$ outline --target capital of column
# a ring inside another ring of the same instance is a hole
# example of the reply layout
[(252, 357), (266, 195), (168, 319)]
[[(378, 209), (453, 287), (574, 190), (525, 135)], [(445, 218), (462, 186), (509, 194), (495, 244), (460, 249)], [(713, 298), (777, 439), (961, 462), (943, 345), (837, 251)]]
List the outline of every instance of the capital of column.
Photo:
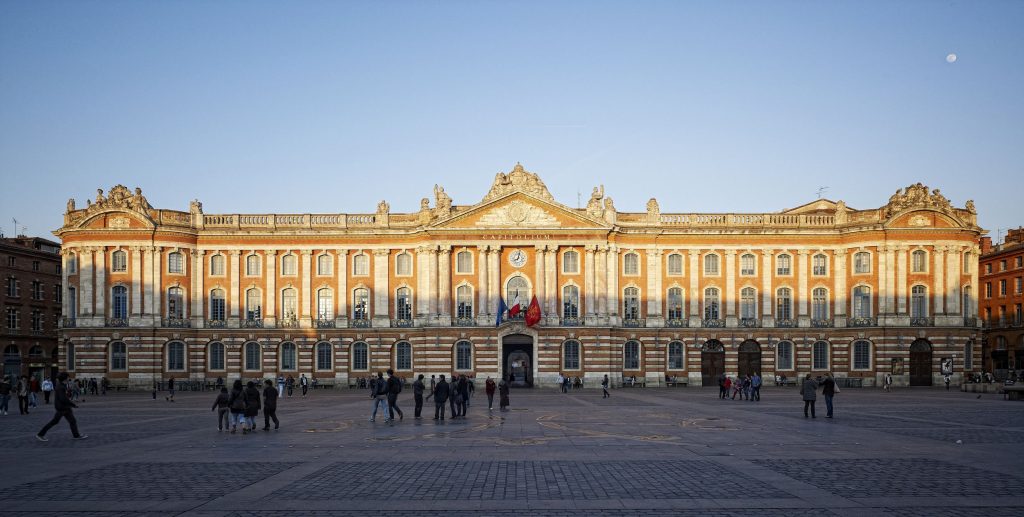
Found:
[(233, 257), (237, 257), (241, 255), (241, 251), (237, 250), (230, 250), (228, 253), (229, 255)]
[(390, 254), (390, 250), (388, 249), (374, 249), (372, 252), (374, 256), (379, 256), (377, 257), (385, 256), (389, 256)]
[(724, 253), (727, 257), (734, 257), (737, 253), (737, 251), (735, 250), (725, 250)]
[(647, 256), (653, 258), (657, 258), (663, 255), (663, 251), (659, 249), (648, 249), (647, 252)]
[(798, 255), (802, 256), (806, 256), (810, 254), (810, 250), (802, 249), (797, 251)]
[(441, 256), (445, 257), (450, 255), (451, 251), (451, 249), (447, 247), (442, 247), (442, 248), (435, 251)]
[(477, 245), (476, 248), (479, 254), (480, 253), (484, 253), (487, 251), (488, 247), (487, 245)]
[(308, 257), (312, 255), (312, 251), (310, 250), (300, 250), (300, 255), (304, 257)]
[(841, 258), (846, 256), (847, 254), (847, 250), (843, 249), (835, 249), (837, 250), (833, 250), (833, 255), (837, 258)]
[(545, 252), (547, 249), (547, 245), (539, 244), (535, 246), (535, 251), (537, 254), (541, 254)]
[(775, 250), (767, 249), (766, 250), (762, 250), (762, 255), (767, 256), (773, 256), (775, 254)]
[(691, 258), (695, 258), (699, 256), (700, 255), (700, 251), (698, 250), (694, 250), (690, 249), (692, 250), (688, 250), (688, 254)]
[(203, 250), (192, 250), (190, 254), (194, 257), (201, 257), (205, 255), (205, 251)]

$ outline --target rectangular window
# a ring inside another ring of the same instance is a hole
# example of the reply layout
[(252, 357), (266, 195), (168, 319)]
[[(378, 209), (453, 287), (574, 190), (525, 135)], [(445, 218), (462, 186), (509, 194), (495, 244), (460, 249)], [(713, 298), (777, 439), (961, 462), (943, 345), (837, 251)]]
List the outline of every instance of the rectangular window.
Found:
[(168, 274), (182, 274), (184, 269), (183, 260), (183, 254), (178, 252), (173, 252), (168, 255)]
[(1007, 293), (1007, 284), (1005, 279), (999, 281), (999, 292), (1000, 296), (1005, 296)]
[(214, 297), (211, 299), (210, 312), (210, 319), (213, 320), (221, 321), (225, 320), (225, 299), (222, 297)]
[(785, 255), (779, 255), (776, 260), (777, 270), (777, 276), (789, 276), (791, 273), (791, 256), (783, 254)]
[(54, 284), (54, 301), (57, 303), (62, 303), (63, 293), (62, 284)]
[(682, 255), (678, 254), (673, 254), (668, 256), (667, 271), (668, 276), (683, 276), (683, 259)]
[(43, 287), (41, 282), (37, 281), (33, 281), (31, 288), (31, 296), (33, 300), (43, 300)]
[(20, 282), (16, 278), (12, 277), (8, 277), (7, 282), (7, 296), (12, 297), (20, 297)]
[(828, 370), (828, 356), (829, 352), (828, 347), (828, 343), (823, 341), (818, 341), (813, 346), (813, 356), (812, 361), (814, 370)]
[(368, 256), (364, 254), (360, 254), (353, 257), (353, 276), (367, 276), (369, 268), (369, 261)]
[(9, 329), (20, 329), (20, 314), (17, 308), (9, 307), (6, 310), (6, 327)]
[(985, 297), (987, 298), (991, 298), (992, 296), (992, 286), (991, 282), (987, 282), (985, 285)]
[(577, 341), (567, 341), (564, 346), (564, 369), (575, 370), (580, 369), (579, 345)]
[(779, 342), (777, 350), (777, 369), (782, 370), (793, 370), (793, 354), (792, 343), (788, 342)]
[(1015, 258), (1015, 267), (1018, 268), (1024, 267), (1024, 257), (1020, 256), (1019, 256)]
[(473, 270), (472, 254), (468, 251), (461, 251), (456, 256), (456, 274), (472, 274)]
[(985, 265), (985, 270), (986, 274), (991, 274), (992, 272), (992, 265), (993, 264), (989, 263)]
[(16, 260), (14, 256), (8, 256), (8, 260), (7, 261), (8, 267), (14, 267), (16, 264)]
[(741, 264), (740, 272), (741, 276), (753, 276), (755, 273), (755, 259), (754, 255), (742, 255), (740, 260)]
[(854, 272), (860, 274), (870, 273), (871, 269), (870, 258), (870, 254), (866, 252), (859, 252), (854, 255)]
[(122, 342), (116, 342), (111, 344), (111, 370), (118, 371), (123, 371), (127, 369), (126, 345)]
[(577, 274), (579, 271), (579, 254), (574, 251), (567, 251), (563, 256), (563, 273), (568, 274)]
[(1024, 290), (1024, 277), (1017, 277), (1015, 280), (1015, 294), (1022, 294), (1022, 290)]
[(816, 255), (813, 257), (812, 268), (812, 275), (817, 276), (827, 276), (827, 257), (824, 255)]
[(41, 311), (37, 310), (33, 310), (31, 316), (31, 331), (39, 332), (43, 330), (43, 316)]
[(854, 363), (853, 368), (857, 370), (865, 370), (870, 369), (870, 344), (864, 341), (858, 341), (854, 343)]
[(224, 351), (224, 346), (216, 343), (210, 347), (210, 370), (225, 370)]
[[(1004, 259), (1000, 261), (1000, 271), (1005, 271), (1007, 266), (1007, 261)], [(37, 268), (34, 264), (34, 269), (37, 270)]]
[[(32, 264), (32, 270), (35, 271), (39, 271), (40, 263), (39, 261), (33, 261)], [(1004, 270), (1005, 268), (1005, 260), (1004, 262)]]
[(221, 276), (225, 275), (225, 259), (223, 255), (213, 255), (210, 260), (210, 276)]

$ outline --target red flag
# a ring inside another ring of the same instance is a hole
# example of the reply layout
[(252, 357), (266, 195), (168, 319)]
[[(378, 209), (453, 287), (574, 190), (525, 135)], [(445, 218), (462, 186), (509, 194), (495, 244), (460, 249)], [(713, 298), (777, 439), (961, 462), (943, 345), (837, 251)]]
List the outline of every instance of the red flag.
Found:
[(541, 310), (538, 303), (536, 296), (534, 296), (526, 312), (525, 318), (525, 322), (527, 326), (532, 326), (539, 322), (541, 318)]

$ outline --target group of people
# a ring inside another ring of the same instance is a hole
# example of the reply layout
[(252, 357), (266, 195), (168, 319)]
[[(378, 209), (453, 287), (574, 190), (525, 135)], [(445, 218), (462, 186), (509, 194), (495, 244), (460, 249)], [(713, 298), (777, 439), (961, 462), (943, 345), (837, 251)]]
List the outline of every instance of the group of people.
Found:
[(806, 374), (805, 378), (801, 386), (800, 393), (804, 402), (804, 414), (805, 418), (816, 418), (815, 411), (815, 406), (817, 395), (817, 390), (820, 386), (825, 400), (827, 413), (825, 418), (833, 418), (833, 398), (840, 390), (835, 381), (832, 372), (826, 372), (825, 376), (820, 381), (813, 378), (810, 373)]
[[(303, 397), (307, 396), (310, 383), (310, 381), (303, 372), (297, 381), (292, 375), (288, 375), (287, 378), (282, 375), (278, 375), (277, 382), (278, 396), (283, 397), (286, 392), (289, 397), (293, 396), (294, 389), (296, 384), (300, 385), (301, 393)], [(312, 382), (315, 386), (316, 381), (317, 382), (315, 378)]]
[(571, 390), (580, 390), (583, 386), (583, 382), (579, 376), (571, 377), (560, 373), (558, 377), (558, 384), (562, 393), (567, 393)]
[[(55, 382), (49, 378), (40, 379), (35, 376), (22, 375), (15, 380), (6, 374), (0, 381), (0, 415), (8, 415), (10, 399), (16, 396), (20, 414), (25, 415), (29, 414), (29, 410), (38, 407), (38, 394), (42, 393), (44, 404), (48, 405), (55, 390)], [(100, 394), (105, 394), (109, 384), (105, 376), (99, 381), (93, 377), (85, 381), (78, 379), (70, 379), (65, 382), (65, 386), (69, 389), (69, 397), (74, 401), (80, 400), (85, 393)]]
[[(435, 412), (433, 420), (444, 421), (448, 412), (450, 418), (466, 418), (472, 397), (475, 392), (475, 383), (463, 374), (453, 374), (449, 379), (444, 375), (431, 375), (428, 388), (424, 375), (420, 374), (413, 383), (414, 418), (418, 420), (422, 418), (423, 404), (433, 399)], [(398, 405), (398, 396), (403, 390), (405, 381), (395, 375), (393, 369), (388, 369), (386, 378), (383, 372), (378, 372), (377, 377), (370, 378), (367, 383), (372, 401), (372, 410), (369, 421), (375, 422), (378, 410), (383, 414), (386, 422), (394, 422), (396, 413), (399, 421), (405, 417)], [(505, 411), (509, 405), (509, 383), (503, 378), (496, 382), (490, 377), (486, 377), (485, 386), (489, 410), (493, 409), (493, 399), (496, 391), (499, 395), (500, 410)]]
[(263, 382), (262, 394), (256, 382), (250, 381), (244, 385), (240, 379), (236, 379), (230, 392), (226, 387), (222, 387), (210, 411), (217, 411), (218, 421), (218, 432), (228, 430), (233, 434), (237, 432), (238, 425), (242, 425), (242, 434), (248, 434), (256, 430), (256, 419), (262, 407), (264, 419), (263, 431), (269, 431), (271, 419), (274, 423), (274, 430), (279, 429), (280, 423), (276, 413), (279, 392), (274, 386), (272, 381), (268, 379)]
[(762, 384), (762, 378), (756, 371), (752, 374), (747, 374), (742, 376), (738, 376), (734, 379), (729, 377), (724, 374), (720, 374), (718, 378), (719, 394), (720, 399), (727, 399), (736, 400), (739, 396), (739, 400), (760, 401), (760, 391)]

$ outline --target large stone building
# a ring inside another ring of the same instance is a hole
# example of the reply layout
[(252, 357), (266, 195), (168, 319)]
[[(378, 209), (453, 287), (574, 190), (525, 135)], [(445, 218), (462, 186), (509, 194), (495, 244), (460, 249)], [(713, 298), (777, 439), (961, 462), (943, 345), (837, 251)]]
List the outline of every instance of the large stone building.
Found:
[(0, 276), (4, 283), (3, 303), (4, 307), (3, 364), (3, 374), (13, 376), (28, 375), (39, 380), (56, 375), (58, 356), (57, 338), (63, 294), (60, 247), (57, 243), (41, 238), (20, 236), (13, 238), (0, 238)]
[(993, 246), (989, 237), (983, 237), (981, 243), (980, 274), (981, 289), (980, 312), (984, 320), (985, 336), (982, 349), (983, 369), (1001, 380), (1007, 378), (1011, 371), (1015, 374), (1024, 371), (1024, 228), (1009, 230), (1003, 243)]
[[(929, 385), (941, 377), (941, 367), (954, 367), (956, 380), (973, 368), (981, 348), (976, 299), (979, 230), (973, 203), (957, 209), (937, 191), (918, 184), (897, 191), (883, 207), (859, 210), (823, 198), (782, 212), (759, 214), (664, 213), (652, 198), (643, 212), (619, 212), (602, 188), (595, 188), (585, 208), (572, 208), (556, 201), (538, 176), (517, 165), (511, 172), (497, 174), (487, 194), (478, 203), (456, 206), (440, 186), (414, 213), (394, 213), (383, 200), (372, 214), (207, 214), (195, 200), (188, 211), (153, 209), (142, 195), (119, 185), (82, 210), (70, 203), (58, 235), (64, 243), (67, 324), (63, 332), (65, 365), (76, 373), (141, 386), (166, 377), (205, 379), (307, 374), (338, 386), (390, 367), (406, 377), (454, 372), (511, 377), (518, 384), (545, 385), (563, 371), (595, 387), (604, 374), (661, 384), (667, 375), (698, 385), (712, 383), (720, 371), (731, 375), (760, 371), (768, 378), (830, 371), (870, 386), (891, 371), (899, 384)], [(496, 326), (499, 303), (527, 305), (535, 296), (543, 316), (531, 327), (517, 317)]]

